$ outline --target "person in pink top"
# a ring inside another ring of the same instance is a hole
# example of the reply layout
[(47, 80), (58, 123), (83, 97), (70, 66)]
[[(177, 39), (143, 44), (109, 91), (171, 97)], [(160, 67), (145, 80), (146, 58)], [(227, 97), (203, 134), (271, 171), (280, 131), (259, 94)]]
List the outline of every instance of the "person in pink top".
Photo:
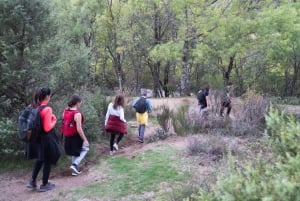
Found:
[(39, 107), (40, 110), (41, 122), (43, 130), (40, 134), (38, 139), (36, 143), (37, 147), (37, 153), (35, 153), (37, 157), (36, 161), (33, 168), (32, 177), (30, 181), (27, 185), (28, 189), (29, 188), (35, 189), (37, 187), (37, 183), (36, 179), (41, 168), (43, 167), (42, 183), (38, 191), (43, 192), (54, 189), (55, 185), (49, 182), (48, 181), (51, 169), (51, 165), (56, 164), (61, 154), (58, 144), (58, 140), (54, 128), (56, 124), (57, 120), (56, 116), (53, 113), (52, 108), (48, 104), (50, 100), (51, 92), (50, 88), (42, 87), (38, 87), (35, 92), (34, 97), (34, 101), (32, 105), (35, 107)]

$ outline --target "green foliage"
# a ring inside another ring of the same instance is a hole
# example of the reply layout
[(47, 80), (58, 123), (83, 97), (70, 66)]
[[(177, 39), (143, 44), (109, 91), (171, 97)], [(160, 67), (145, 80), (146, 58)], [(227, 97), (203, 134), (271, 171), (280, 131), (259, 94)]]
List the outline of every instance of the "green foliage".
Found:
[(187, 111), (189, 106), (185, 105), (187, 106), (183, 106), (179, 108), (178, 108), (177, 112), (172, 113), (171, 118), (172, 116), (172, 123), (174, 130), (176, 134), (182, 136), (186, 136), (186, 135), (191, 133), (192, 129), (189, 117), (187, 115)]
[(106, 100), (106, 96), (101, 95), (99, 92), (96, 92), (92, 94), (86, 94), (85, 100), (84, 101), (84, 105), (82, 109), (83, 114), (85, 114), (86, 120), (85, 118), (84, 128), (88, 138), (91, 141), (97, 141), (103, 133), (104, 131), (104, 124), (105, 116), (108, 104)]
[(266, 118), (267, 125), (266, 134), (271, 137), (270, 138), (270, 142), (272, 146), (273, 150), (277, 155), (281, 156), (285, 159), (299, 155), (300, 151), (299, 142), (300, 144), (300, 123), (296, 121), (295, 120), (293, 116), (287, 115), (284, 114), (273, 108), (271, 108), (269, 114)]
[[(228, 168), (228, 172), (219, 175), (217, 183), (213, 193), (209, 193), (214, 200), (222, 200), (226, 201), (231, 200), (243, 200), (247, 201), (254, 200), (265, 200), (292, 201), (300, 199), (300, 176), (299, 174), (300, 170), (299, 137), (300, 130), (299, 123), (295, 122), (292, 117), (285, 116), (277, 110), (271, 108), (269, 113), (266, 118), (267, 126), (266, 133), (268, 137), (266, 138), (270, 144), (271, 148), (274, 150), (273, 155), (267, 158), (260, 154), (258, 156), (256, 160), (242, 165), (236, 163), (232, 157), (230, 159)], [(202, 194), (198, 200), (202, 200)]]
[(165, 132), (168, 132), (170, 128), (171, 117), (173, 114), (169, 107), (165, 105), (164, 105), (160, 107), (159, 110), (159, 111), (157, 115), (156, 114), (157, 118), (159, 124)]
[(20, 141), (17, 137), (17, 126), (15, 122), (8, 118), (1, 118), (0, 121), (0, 142), (1, 144), (0, 153), (3, 158), (6, 158), (12, 155), (15, 156), (22, 154), (23, 154), (24, 148), (24, 143)]

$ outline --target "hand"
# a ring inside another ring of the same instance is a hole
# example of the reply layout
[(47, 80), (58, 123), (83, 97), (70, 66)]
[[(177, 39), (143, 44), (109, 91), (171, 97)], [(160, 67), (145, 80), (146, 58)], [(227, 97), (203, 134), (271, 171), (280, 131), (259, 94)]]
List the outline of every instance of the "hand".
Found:
[(83, 145), (87, 147), (89, 147), (89, 143), (88, 140), (84, 140), (86, 141), (83, 141)]

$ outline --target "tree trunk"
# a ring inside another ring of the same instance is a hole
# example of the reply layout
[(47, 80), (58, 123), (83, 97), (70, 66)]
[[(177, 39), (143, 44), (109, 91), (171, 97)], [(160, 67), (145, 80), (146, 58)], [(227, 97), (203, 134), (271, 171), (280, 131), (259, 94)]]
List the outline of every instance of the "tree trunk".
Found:
[(296, 61), (295, 62), (293, 68), (294, 73), (293, 73), (291, 82), (290, 91), (290, 96), (294, 96), (295, 94), (296, 89), (297, 91), (296, 87), (298, 85), (296, 85), (298, 80), (299, 74), (300, 63)]
[(190, 95), (190, 84), (191, 72), (190, 74), (191, 65), (189, 61), (190, 59), (190, 47), (189, 43), (191, 43), (187, 40), (185, 40), (184, 43), (183, 49), (183, 53), (181, 73), (181, 90), (180, 94), (184, 96), (189, 95)]

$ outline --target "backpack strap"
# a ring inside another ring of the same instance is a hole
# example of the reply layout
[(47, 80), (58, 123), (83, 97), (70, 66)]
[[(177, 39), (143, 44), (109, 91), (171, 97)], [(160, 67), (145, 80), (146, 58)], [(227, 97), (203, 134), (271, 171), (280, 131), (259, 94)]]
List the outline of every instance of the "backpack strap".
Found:
[(39, 113), (40, 112), (45, 108), (49, 106), (46, 105), (42, 105), (38, 106)]

